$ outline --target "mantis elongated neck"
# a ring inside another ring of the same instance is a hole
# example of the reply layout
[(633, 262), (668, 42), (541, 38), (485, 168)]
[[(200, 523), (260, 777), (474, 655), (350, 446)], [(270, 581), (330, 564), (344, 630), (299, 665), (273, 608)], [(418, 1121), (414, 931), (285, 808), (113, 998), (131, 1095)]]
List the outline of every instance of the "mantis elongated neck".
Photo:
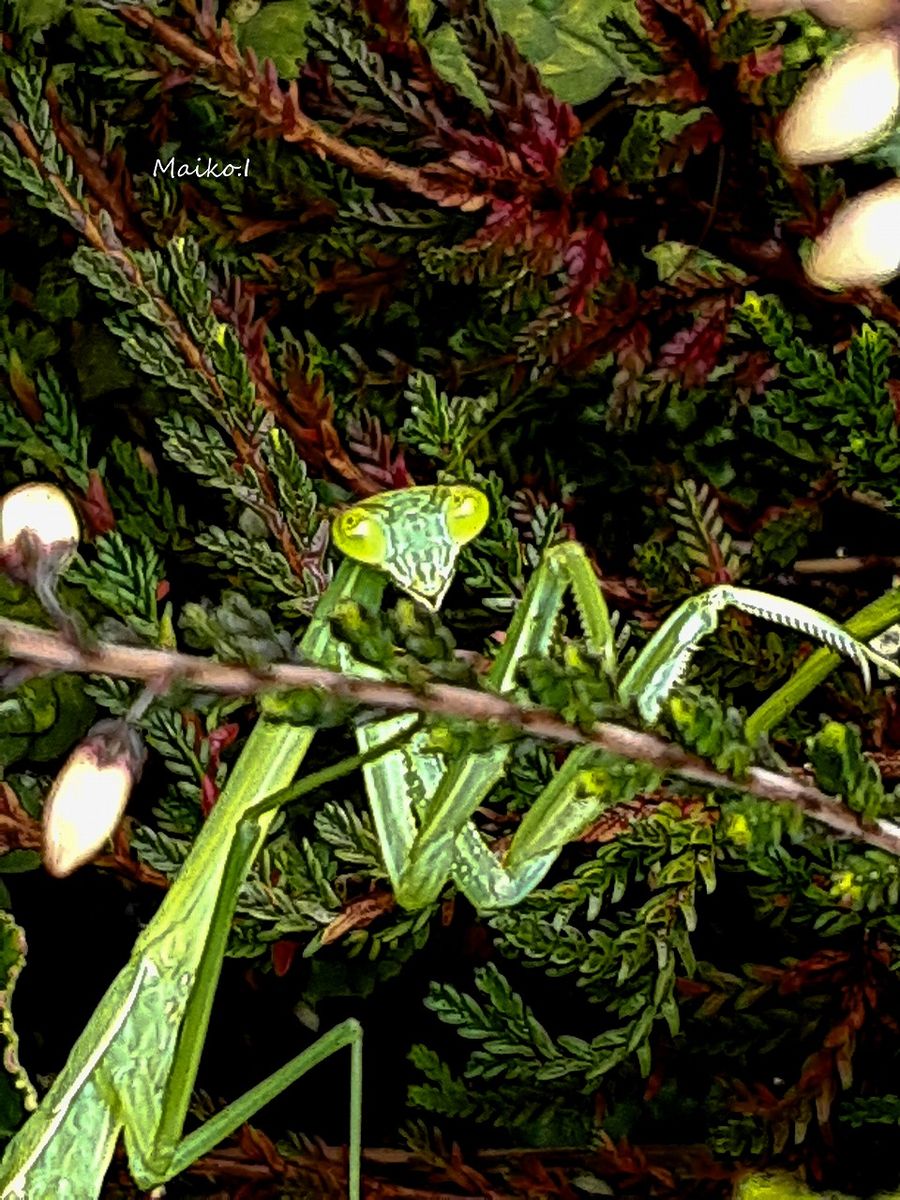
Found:
[[(224, 859), (223, 848), (231, 842), (237, 825), (260, 800), (291, 784), (316, 732), (315, 726), (299, 726), (259, 718), (228, 778), (227, 783), (197, 836), (192, 852), (167, 894), (151, 926), (145, 931), (154, 943), (166, 937), (172, 925), (183, 922), (185, 900), (190, 895), (201, 908), (205, 897), (216, 893)], [(336, 641), (331, 630), (331, 619), (338, 605), (349, 600), (368, 608), (379, 607), (387, 578), (375, 568), (344, 560), (318, 605), (300, 645), (301, 656), (311, 663), (345, 670), (351, 663), (348, 649)], [(257, 850), (261, 846), (278, 810), (258, 816)]]
[(387, 580), (387, 576), (376, 568), (344, 559), (333, 580), (319, 601), (300, 644), (300, 653), (304, 659), (317, 665), (337, 668), (350, 662), (349, 653), (336, 641), (331, 629), (331, 621), (337, 606), (350, 600), (366, 609), (376, 609), (380, 607)]

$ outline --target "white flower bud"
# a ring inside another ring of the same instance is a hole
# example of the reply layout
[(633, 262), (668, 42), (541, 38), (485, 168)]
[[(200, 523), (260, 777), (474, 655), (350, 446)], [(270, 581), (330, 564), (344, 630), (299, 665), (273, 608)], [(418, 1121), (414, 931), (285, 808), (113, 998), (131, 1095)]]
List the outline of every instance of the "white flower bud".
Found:
[(850, 29), (861, 31), (873, 29), (885, 24), (900, 13), (900, 5), (897, 0), (813, 0), (807, 6), (808, 10), (822, 23), (832, 27)]
[(25, 484), (6, 494), (0, 501), (0, 550), (12, 550), (22, 534), (29, 535), (44, 553), (54, 553), (64, 557), (67, 547), (72, 554), (80, 536), (79, 523), (74, 509), (64, 492), (50, 484)]
[(93, 858), (115, 831), (122, 817), (133, 786), (139, 777), (146, 754), (136, 733), (122, 721), (109, 720), (98, 723), (71, 755), (57, 777), (45, 802), (43, 813), (43, 859), (47, 870), (56, 877), (66, 876)]
[(777, 139), (779, 152), (786, 161), (796, 165), (823, 163), (839, 159), (865, 149), (886, 135), (896, 120), (900, 103), (900, 47), (895, 37), (883, 35), (858, 41), (837, 55), (829, 64), (812, 75), (782, 120)]
[(816, 242), (805, 268), (807, 275), (812, 282), (823, 287), (864, 287), (884, 284), (900, 272), (900, 179), (896, 179), (860, 195), (839, 208), (826, 231)]
[(900, 0), (800, 0), (746, 0), (746, 8), (750, 15), (758, 19), (764, 19), (783, 16), (796, 11), (809, 11), (820, 23), (836, 28), (842, 28), (860, 31), (875, 29), (886, 24), (900, 14)]
[(791, 12), (802, 11), (805, 7), (804, 0), (746, 0), (746, 7), (750, 16), (759, 19), (767, 19), (786, 15)]

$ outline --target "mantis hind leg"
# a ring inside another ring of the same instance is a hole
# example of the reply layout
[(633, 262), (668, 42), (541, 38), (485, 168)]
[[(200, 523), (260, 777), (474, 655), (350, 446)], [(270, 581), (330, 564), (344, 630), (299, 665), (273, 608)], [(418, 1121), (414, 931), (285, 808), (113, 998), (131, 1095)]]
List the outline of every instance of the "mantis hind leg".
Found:
[[(346, 1020), (186, 1136), (181, 1136), (209, 1020), (209, 1015), (240, 887), (259, 845), (259, 826), (252, 816), (239, 823), (222, 872), (222, 880), (198, 967), (184, 1011), (156, 1127), (149, 1143), (139, 1137), (146, 1119), (129, 1086), (119, 1088), (121, 1105), (133, 1105), (125, 1120), (125, 1138), (132, 1175), (140, 1187), (150, 1188), (173, 1178), (220, 1143), (308, 1070), (347, 1045), (350, 1049), (350, 1135), (348, 1193), (350, 1200), (359, 1200), (360, 1186), (362, 1078), (362, 1032), (358, 1021)], [(308, 776), (294, 791), (313, 786), (318, 776)], [(261, 802), (256, 809), (263, 811), (267, 802)]]
[(351, 1052), (348, 1187), (348, 1200), (360, 1200), (361, 1178), (362, 1058), (362, 1028), (356, 1020), (351, 1018), (329, 1031), (309, 1047), (185, 1137), (176, 1147), (166, 1174), (166, 1180), (179, 1174), (225, 1139), (274, 1098), (325, 1059), (349, 1046)]
[[(349, 1193), (351, 1200), (359, 1200), (361, 1141), (361, 1029), (355, 1020), (344, 1022), (184, 1138), (182, 1132), (208, 1023), (213, 994), (217, 983), (240, 887), (260, 843), (260, 820), (265, 813), (366, 765), (368, 757), (361, 754), (318, 772), (256, 803), (238, 824), (227, 851), (220, 884), (194, 978), (184, 980), (189, 991), (183, 1004), (178, 1001), (173, 1016), (181, 1018), (161, 1097), (142, 1095), (127, 1046), (122, 1046), (121, 1074), (114, 1087), (122, 1111), (129, 1162), (136, 1182), (148, 1188), (172, 1178), (234, 1131), (274, 1097), (318, 1063), (344, 1047), (351, 1048), (351, 1091)], [(165, 996), (149, 994), (151, 1008), (158, 1013)], [(152, 1123), (148, 1118), (149, 1102), (158, 1103), (158, 1116)], [(170, 1002), (176, 1003), (171, 977), (168, 981)], [(157, 981), (167, 982), (157, 967), (152, 968)]]

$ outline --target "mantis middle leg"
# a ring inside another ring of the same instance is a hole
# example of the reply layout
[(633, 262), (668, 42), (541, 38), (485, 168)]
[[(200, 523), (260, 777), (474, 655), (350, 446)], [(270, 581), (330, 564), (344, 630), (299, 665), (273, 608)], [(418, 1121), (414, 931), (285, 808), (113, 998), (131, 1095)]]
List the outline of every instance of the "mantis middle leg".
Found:
[[(131, 1091), (120, 1088), (126, 1147), (132, 1172), (138, 1184), (149, 1187), (173, 1178), (227, 1137), (272, 1099), (323, 1060), (348, 1046), (351, 1050), (348, 1197), (359, 1200), (360, 1186), (362, 1080), (362, 1029), (354, 1018), (343, 1022), (182, 1139), (182, 1133), (240, 887), (255, 857), (268, 815), (279, 808), (364, 767), (405, 739), (405, 732), (389, 741), (306, 777), (253, 803), (243, 813), (228, 851), (216, 900), (195, 976), (186, 999), (155, 1130), (147, 1130), (146, 1110), (130, 1104)], [(133, 1064), (133, 1047), (119, 1046)]]
[[(190, 1133), (182, 1137), (183, 1126), (193, 1088), (210, 1013), (211, 1001), (216, 989), (240, 887), (256, 855), (259, 838), (258, 816), (276, 806), (264, 800), (242, 819), (229, 850), (214, 911), (185, 1008), (155, 1131), (146, 1129), (146, 1109), (129, 1103), (132, 1092), (119, 1086), (124, 1123), (124, 1135), (131, 1172), (139, 1185), (149, 1188), (177, 1176), (253, 1117), (260, 1109), (322, 1061), (345, 1048), (350, 1048), (350, 1111), (348, 1167), (348, 1198), (360, 1200), (362, 1073), (362, 1028), (354, 1018), (344, 1021)], [(304, 787), (292, 790), (295, 797), (335, 777), (334, 772), (321, 772), (303, 781)], [(359, 765), (359, 760), (349, 760), (348, 770)], [(131, 1058), (128, 1046), (117, 1047)], [(116, 1054), (109, 1067), (114, 1070)]]

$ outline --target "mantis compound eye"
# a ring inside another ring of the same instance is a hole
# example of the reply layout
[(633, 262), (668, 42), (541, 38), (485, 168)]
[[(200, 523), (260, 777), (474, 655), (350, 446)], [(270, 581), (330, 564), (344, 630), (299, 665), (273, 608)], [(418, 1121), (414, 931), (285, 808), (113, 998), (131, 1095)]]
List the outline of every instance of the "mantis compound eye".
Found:
[(480, 492), (473, 488), (461, 486), (451, 488), (447, 511), (447, 525), (449, 533), (458, 544), (463, 544), (473, 539), (480, 533), (487, 521), (489, 514), (489, 506), (487, 498)]
[(347, 556), (357, 561), (370, 565), (380, 565), (384, 560), (387, 548), (385, 534), (377, 518), (358, 508), (348, 510), (340, 514), (333, 523), (332, 534), (335, 545)]

